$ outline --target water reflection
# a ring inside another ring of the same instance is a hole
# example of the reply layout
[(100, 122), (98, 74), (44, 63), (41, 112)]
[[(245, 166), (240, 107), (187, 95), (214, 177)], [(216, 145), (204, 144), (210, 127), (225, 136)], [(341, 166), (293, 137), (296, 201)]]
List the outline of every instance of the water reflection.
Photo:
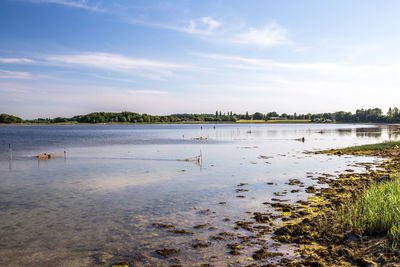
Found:
[(367, 128), (358, 128), (356, 129), (356, 133), (357, 137), (363, 137), (361, 138), (368, 137), (378, 138), (382, 136), (382, 132), (383, 128), (381, 127), (371, 127)]
[(343, 129), (338, 129), (336, 130), (339, 136), (348, 136), (352, 135), (353, 131), (353, 129), (351, 128), (341, 128)]
[[(285, 193), (283, 197), (290, 204), (307, 197), (304, 188), (315, 184), (318, 176), (345, 171), (350, 164), (355, 171), (362, 171), (365, 167), (360, 163), (371, 162), (375, 159), (303, 154), (307, 151), (370, 143), (397, 137), (398, 131), (396, 127), (383, 127), (351, 125), (231, 125), (207, 125), (87, 126), (0, 127), (0, 142), (3, 146), (0, 152), (0, 230), (0, 266), (50, 265), (81, 266), (109, 265), (114, 261), (127, 260), (137, 265), (160, 265), (177, 264), (172, 257), (165, 260), (154, 251), (167, 246), (181, 250), (177, 256), (184, 264), (212, 263), (219, 266), (239, 261), (243, 264), (252, 264), (246, 259), (253, 253), (250, 249), (235, 257), (228, 255), (227, 244), (234, 241), (215, 241), (210, 236), (217, 236), (222, 232), (238, 232), (243, 235), (249, 235), (246, 231), (233, 229), (233, 223), (249, 216), (248, 211), (275, 212), (262, 204)], [(42, 152), (62, 151), (63, 147), (67, 148), (68, 156), (39, 161), (34, 156)], [(173, 225), (175, 229), (193, 232), (192, 235), (178, 234), (162, 228), (154, 227), (153, 222)], [(197, 249), (192, 246), (195, 238), (209, 242), (208, 249)], [(288, 183), (292, 179), (299, 179), (304, 187), (295, 188)], [(17, 144), (12, 154), (5, 149), (7, 143)], [(262, 240), (269, 246), (272, 241), (267, 234)], [(200, 154), (200, 161), (184, 161)], [(238, 192), (237, 184), (246, 183), (242, 191)], [(290, 246), (282, 246), (280, 250), (291, 252)], [(208, 140), (195, 140), (202, 136)], [(199, 225), (208, 225), (201, 228), (193, 228)]]
[(398, 125), (389, 125), (388, 127), (388, 131), (389, 139), (398, 139), (398, 138), (400, 134), (400, 126)]

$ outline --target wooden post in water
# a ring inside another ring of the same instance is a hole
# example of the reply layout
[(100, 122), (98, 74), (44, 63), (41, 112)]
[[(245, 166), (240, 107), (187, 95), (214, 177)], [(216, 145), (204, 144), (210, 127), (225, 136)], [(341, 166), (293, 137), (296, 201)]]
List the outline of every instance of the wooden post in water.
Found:
[(11, 160), (12, 158), (13, 155), (12, 154), (12, 144), (9, 144), (9, 156)]
[(12, 160), (13, 156), (12, 151), (12, 144), (9, 144), (9, 170), (11, 173), (12, 169)]

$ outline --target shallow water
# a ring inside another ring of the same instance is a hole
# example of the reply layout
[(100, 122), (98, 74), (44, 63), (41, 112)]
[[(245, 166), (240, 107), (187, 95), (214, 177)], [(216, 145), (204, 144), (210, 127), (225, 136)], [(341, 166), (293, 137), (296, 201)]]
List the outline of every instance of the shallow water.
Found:
[[(249, 263), (252, 251), (257, 247), (245, 249), (238, 257), (230, 255), (226, 246), (229, 242), (210, 241), (208, 237), (225, 231), (247, 234), (244, 230), (233, 230), (235, 221), (248, 219), (250, 214), (245, 211), (273, 211), (262, 203), (273, 198), (287, 199), (291, 203), (309, 196), (301, 187), (287, 185), (289, 179), (300, 179), (306, 186), (317, 184), (312, 178), (328, 173), (336, 175), (350, 168), (356, 171), (363, 171), (362, 167), (353, 164), (379, 160), (371, 157), (332, 156), (308, 154), (303, 152), (363, 144), (398, 138), (397, 127), (367, 125), (333, 124), (219, 124), (215, 125), (92, 125), (40, 126), (0, 126), (0, 266), (82, 266), (109, 265), (114, 262), (124, 260), (139, 266), (172, 264), (179, 262), (184, 265), (211, 263), (219, 265)], [(158, 222), (170, 224), (194, 233), (193, 235), (180, 235), (152, 226)], [(164, 247), (180, 249), (180, 253), (167, 260), (153, 252)], [(66, 157), (38, 161), (34, 156), (43, 152), (63, 154), (65, 147)], [(195, 239), (209, 240), (209, 248), (195, 248), (191, 246)], [(201, 154), (203, 159), (200, 165), (182, 160)], [(283, 246), (277, 250), (288, 253), (287, 257), (294, 257), (291, 247)], [(249, 183), (241, 188), (249, 191), (235, 192), (239, 183)], [(203, 229), (193, 229), (198, 224), (208, 224)], [(285, 192), (283, 196), (277, 197), (274, 192)], [(12, 156), (8, 149), (9, 142), (13, 147)], [(271, 243), (270, 237), (265, 235), (265, 243)], [(296, 193), (291, 193), (291, 189), (301, 189)], [(306, 142), (295, 140), (304, 137)], [(206, 140), (194, 140), (203, 136)]]

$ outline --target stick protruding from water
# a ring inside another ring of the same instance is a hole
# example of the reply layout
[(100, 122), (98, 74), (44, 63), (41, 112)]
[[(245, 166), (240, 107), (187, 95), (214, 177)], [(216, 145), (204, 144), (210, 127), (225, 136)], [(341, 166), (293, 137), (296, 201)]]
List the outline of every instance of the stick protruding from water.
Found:
[(9, 155), (12, 160), (12, 144), (9, 144)]

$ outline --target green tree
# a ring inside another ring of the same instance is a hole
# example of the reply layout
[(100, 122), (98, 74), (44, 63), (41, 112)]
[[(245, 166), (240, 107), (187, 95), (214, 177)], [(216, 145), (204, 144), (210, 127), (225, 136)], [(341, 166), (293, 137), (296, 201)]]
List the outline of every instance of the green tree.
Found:
[(264, 119), (264, 115), (262, 113), (258, 112), (257, 112), (253, 114), (253, 119), (256, 120), (263, 120)]
[(6, 114), (0, 114), (0, 123), (20, 123), (25, 122), (20, 118), (12, 115)]

